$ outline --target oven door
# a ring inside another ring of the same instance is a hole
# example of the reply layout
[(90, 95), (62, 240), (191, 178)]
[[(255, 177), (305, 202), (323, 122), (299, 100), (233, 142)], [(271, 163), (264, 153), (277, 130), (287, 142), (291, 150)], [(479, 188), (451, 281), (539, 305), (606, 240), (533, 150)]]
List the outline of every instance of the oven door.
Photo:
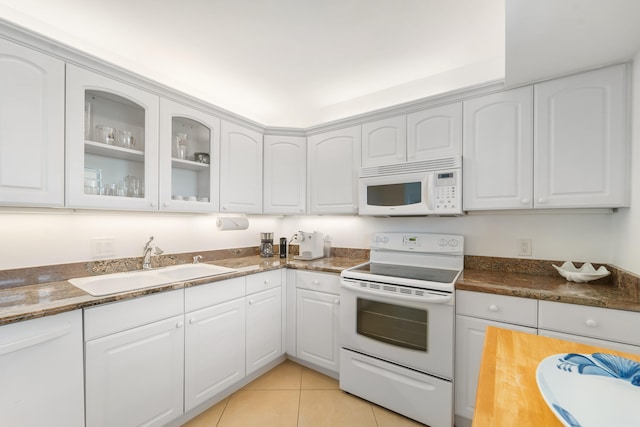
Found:
[(453, 338), (454, 310), (453, 297), (434, 295), (431, 301), (422, 299), (418, 300), (400, 295), (386, 294), (359, 287), (358, 282), (343, 279), (341, 289), (341, 308), (340, 313), (341, 347), (348, 349), (451, 380), (453, 375)]

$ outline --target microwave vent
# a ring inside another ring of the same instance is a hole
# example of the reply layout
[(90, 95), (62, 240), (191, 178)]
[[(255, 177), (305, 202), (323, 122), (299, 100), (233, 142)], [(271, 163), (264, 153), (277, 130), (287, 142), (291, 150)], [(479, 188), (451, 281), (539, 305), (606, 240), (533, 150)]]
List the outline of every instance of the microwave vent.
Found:
[(462, 164), (462, 160), (460, 156), (451, 157), (415, 162), (400, 163), (396, 164), (375, 166), (361, 168), (360, 173), (361, 178), (390, 175), (411, 173), (420, 172), (427, 172), (445, 170), (450, 169), (461, 168)]

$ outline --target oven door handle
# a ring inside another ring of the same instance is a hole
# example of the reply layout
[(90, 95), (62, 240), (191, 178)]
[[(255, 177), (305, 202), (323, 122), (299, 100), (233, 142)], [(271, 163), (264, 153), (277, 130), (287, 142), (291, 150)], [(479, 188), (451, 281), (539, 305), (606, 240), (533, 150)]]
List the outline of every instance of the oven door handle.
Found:
[(341, 279), (341, 285), (346, 288), (361, 294), (365, 294), (391, 297), (395, 299), (431, 303), (445, 304), (451, 302), (453, 295), (452, 293), (438, 293), (431, 291), (425, 290), (423, 295), (419, 296), (415, 296), (409, 294), (393, 293), (385, 291), (380, 291), (366, 287), (359, 286), (357, 281), (352, 281)]

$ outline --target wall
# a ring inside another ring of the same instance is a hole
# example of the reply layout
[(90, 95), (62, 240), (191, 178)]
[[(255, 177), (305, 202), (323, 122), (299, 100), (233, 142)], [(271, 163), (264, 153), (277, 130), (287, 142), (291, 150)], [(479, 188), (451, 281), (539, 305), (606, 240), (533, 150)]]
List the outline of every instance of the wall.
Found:
[(319, 231), (330, 235), (333, 246), (342, 247), (368, 248), (370, 234), (375, 231), (403, 231), (459, 234), (465, 236), (465, 254), (470, 255), (506, 257), (517, 258), (517, 238), (532, 238), (532, 258), (537, 259), (583, 261), (608, 263), (613, 262), (611, 249), (612, 241), (612, 220), (618, 213), (542, 213), (533, 214), (513, 213), (498, 213), (496, 214), (472, 214), (461, 217), (392, 218), (303, 216), (287, 218), (283, 229), (289, 238), (296, 230), (309, 231)]
[[(631, 204), (630, 208), (620, 210), (616, 216), (614, 223), (614, 234), (613, 257), (618, 267), (640, 274), (640, 256), (639, 252), (640, 232), (640, 188), (638, 184), (640, 177), (640, 117), (638, 113), (640, 109), (640, 66), (633, 66), (632, 77), (631, 100), (631, 134), (632, 142), (631, 165), (632, 174), (631, 179)], [(640, 50), (634, 58), (634, 64), (640, 64)]]
[(533, 259), (564, 260), (615, 263), (611, 251), (614, 240), (612, 225), (621, 212), (613, 213), (473, 214), (462, 217), (442, 218), (380, 218), (349, 216), (249, 216), (250, 228), (244, 231), (218, 231), (215, 224), (217, 215), (201, 215), (158, 213), (144, 213), (22, 209), (14, 210), (6, 208), (0, 211), (0, 269), (5, 269), (88, 261), (92, 260), (90, 242), (92, 238), (111, 237), (115, 238), (115, 258), (136, 257), (142, 256), (142, 247), (152, 234), (158, 246), (168, 254), (259, 245), (259, 232), (273, 231), (275, 241), (281, 237), (289, 238), (297, 231), (319, 231), (330, 235), (334, 247), (368, 248), (370, 235), (375, 231), (399, 231), (453, 233), (465, 236), (465, 253), (469, 255), (517, 257), (516, 238), (532, 238)]
[(189, 214), (109, 212), (58, 210), (10, 210), (6, 209), (0, 210), (0, 270), (7, 269), (88, 261), (92, 260), (90, 243), (92, 238), (113, 237), (115, 241), (115, 258), (141, 257), (145, 243), (152, 234), (158, 246), (167, 254), (203, 251), (236, 247), (258, 246), (260, 240), (259, 232), (272, 231), (280, 235), (281, 218), (271, 216), (255, 216), (249, 218), (250, 226), (246, 231), (218, 231), (216, 225), (217, 215)]

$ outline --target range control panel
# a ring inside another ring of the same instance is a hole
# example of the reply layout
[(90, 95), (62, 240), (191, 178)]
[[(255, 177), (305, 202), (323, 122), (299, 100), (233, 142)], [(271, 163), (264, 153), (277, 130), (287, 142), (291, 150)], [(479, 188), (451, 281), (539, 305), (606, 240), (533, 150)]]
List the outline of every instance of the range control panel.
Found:
[(438, 234), (430, 233), (411, 233), (389, 232), (387, 233), (374, 233), (371, 238), (370, 248), (392, 251), (405, 251), (431, 253), (439, 253), (462, 254), (464, 245), (464, 237), (459, 235)]

